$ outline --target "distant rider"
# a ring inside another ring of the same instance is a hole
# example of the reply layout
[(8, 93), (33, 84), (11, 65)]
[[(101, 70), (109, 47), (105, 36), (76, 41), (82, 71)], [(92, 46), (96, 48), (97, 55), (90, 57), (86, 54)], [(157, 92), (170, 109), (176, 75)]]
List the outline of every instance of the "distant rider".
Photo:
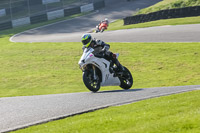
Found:
[(122, 71), (124, 71), (124, 69), (122, 65), (121, 65), (116, 57), (116, 55), (109, 51), (110, 47), (110, 45), (100, 40), (96, 40), (95, 38), (91, 38), (93, 37), (89, 34), (84, 34), (81, 39), (83, 44), (83, 45), (82, 49), (84, 50), (85, 48), (92, 47), (94, 50), (93, 54), (103, 54), (105, 59), (109, 60), (110, 62), (110, 60), (115, 64), (116, 64), (117, 67), (119, 72)]
[(109, 25), (109, 22), (107, 18), (106, 18), (102, 21), (101, 21), (99, 25), (101, 25), (101, 23), (107, 23), (105, 24)]
[(98, 28), (99, 30), (99, 26), (103, 23), (106, 23), (108, 28), (109, 24), (109, 22), (107, 18), (106, 18), (98, 24)]

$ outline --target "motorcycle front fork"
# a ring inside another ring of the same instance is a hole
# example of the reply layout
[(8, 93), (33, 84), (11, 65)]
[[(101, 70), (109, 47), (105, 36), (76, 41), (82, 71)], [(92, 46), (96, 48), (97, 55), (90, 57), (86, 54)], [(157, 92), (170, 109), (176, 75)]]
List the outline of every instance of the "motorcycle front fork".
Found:
[(93, 77), (96, 82), (97, 79), (96, 72), (96, 68), (93, 64), (92, 69), (93, 67)]

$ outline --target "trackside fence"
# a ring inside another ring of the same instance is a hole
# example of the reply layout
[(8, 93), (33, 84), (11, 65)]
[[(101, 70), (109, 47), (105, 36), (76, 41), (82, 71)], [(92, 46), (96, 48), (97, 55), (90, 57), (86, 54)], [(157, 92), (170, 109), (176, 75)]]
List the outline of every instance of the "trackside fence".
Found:
[(16, 27), (30, 24), (34, 24), (54, 19), (73, 15), (85, 12), (87, 12), (99, 9), (105, 7), (105, 3), (104, 0), (0, 0), (0, 31), (3, 30), (10, 29)]
[(155, 12), (154, 12), (147, 14), (143, 14), (132, 16), (127, 17), (123, 19), (124, 21), (124, 25), (134, 24), (147, 22), (152, 21), (163, 19), (178, 18), (189, 17), (196, 16), (200, 16), (200, 6), (195, 6), (191, 7), (179, 8), (174, 9), (162, 10)]

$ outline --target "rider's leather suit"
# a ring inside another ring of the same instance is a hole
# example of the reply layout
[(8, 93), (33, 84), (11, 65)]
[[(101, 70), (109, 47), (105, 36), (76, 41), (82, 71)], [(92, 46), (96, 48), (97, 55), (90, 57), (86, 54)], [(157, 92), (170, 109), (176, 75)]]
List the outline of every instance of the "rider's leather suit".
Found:
[[(110, 46), (111, 45), (104, 43), (106, 42), (100, 41), (102, 40), (93, 39), (89, 47), (92, 47), (94, 50), (93, 54), (96, 55), (94, 54), (99, 54), (103, 53), (104, 55), (104, 57), (105, 59), (110, 61), (111, 59), (112, 61), (112, 62), (116, 64), (116, 65), (119, 70), (119, 71), (123, 71), (124, 69), (123, 67), (119, 62), (115, 55), (116, 54), (113, 54), (110, 50), (109, 52)], [(82, 48), (84, 51), (85, 47), (85, 46), (83, 46)]]

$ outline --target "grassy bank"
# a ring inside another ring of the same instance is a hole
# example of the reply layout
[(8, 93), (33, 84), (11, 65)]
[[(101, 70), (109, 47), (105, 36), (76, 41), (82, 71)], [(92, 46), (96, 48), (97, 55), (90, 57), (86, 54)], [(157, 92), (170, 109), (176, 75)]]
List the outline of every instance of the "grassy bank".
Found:
[(40, 125), (27, 128), (22, 130), (16, 131), (16, 133), (30, 133), (34, 132), (41, 133), (48, 132), (55, 133), (76, 133), (74, 132), (83, 133), (118, 133), (164, 133), (171, 133), (169, 132), (178, 133), (199, 133), (200, 129), (200, 96), (200, 91), (194, 91), (181, 94), (174, 95), (146, 100), (131, 104), (117, 107), (112, 107), (105, 109), (68, 118)]
[[(198, 17), (188, 17), (184, 18), (166, 19), (160, 20), (148, 22), (142, 23), (137, 24), (127, 25), (124, 26), (124, 24), (123, 20), (118, 20), (110, 24), (108, 30), (116, 30), (125, 29), (138, 28), (151, 27), (155, 26), (172, 25), (177, 25), (194, 24), (199, 24), (200, 22), (200, 16), (196, 16)], [(133, 15), (143, 14), (147, 14), (149, 13), (158, 11), (166, 9), (180, 8), (192, 6), (200, 6), (200, 0), (164, 0), (160, 2), (159, 2), (154, 5), (150, 6), (150, 7), (139, 10), (136, 14)]]
[[(77, 64), (82, 52), (81, 47), (81, 43), (14, 43), (8, 42), (8, 38), (1, 38), (0, 57), (0, 97), (35, 95), (47, 94), (66, 93), (88, 91), (85, 87), (82, 81), (82, 73)], [(123, 65), (127, 66), (133, 74), (134, 80), (133, 88), (169, 86), (190, 85), (195, 85), (200, 84), (200, 73), (199, 69), (200, 63), (200, 43), (110, 43), (112, 52), (118, 52), (121, 54), (119, 59)], [(102, 87), (102, 90), (109, 90), (120, 89), (119, 87)]]
[(125, 25), (124, 24), (123, 20), (118, 20), (110, 24), (108, 30), (113, 30), (128, 29), (137, 28), (152, 27), (157, 26), (172, 25), (178, 25), (193, 24), (199, 24), (200, 22), (200, 16), (196, 17), (190, 17), (182, 18), (170, 19), (166, 19), (154, 21), (142, 23), (137, 24)]
[(169, 9), (180, 8), (192, 6), (200, 6), (200, 0), (161, 0), (163, 1), (159, 2), (156, 4), (147, 8), (145, 8), (137, 12), (136, 14), (146, 14), (151, 12), (155, 12), (161, 10)]
[[(8, 41), (10, 36), (21, 31), (42, 25), (47, 23), (41, 23), (43, 24), (33, 25), (25, 27), (21, 27), (6, 31), (0, 32), (0, 75), (0, 97), (2, 97), (36, 95), (48, 94), (67, 93), (88, 91), (85, 87), (82, 81), (82, 73), (78, 67), (77, 63), (82, 53), (81, 47), (81, 43), (12, 43)], [(200, 84), (200, 75), (199, 71), (200, 59), (200, 43), (111, 43), (111, 51), (120, 53), (120, 60), (122, 64), (128, 67), (132, 73), (134, 78), (134, 83), (133, 88), (169, 86), (192, 85)], [(178, 21), (176, 20), (172, 22), (188, 22), (193, 21), (200, 22), (200, 17), (196, 17), (194, 18), (190, 18), (186, 21), (181, 19)], [(119, 87), (102, 87), (101, 90), (111, 90), (120, 89)], [(121, 26), (116, 22), (116, 28)], [(167, 23), (169, 23), (169, 19)]]

